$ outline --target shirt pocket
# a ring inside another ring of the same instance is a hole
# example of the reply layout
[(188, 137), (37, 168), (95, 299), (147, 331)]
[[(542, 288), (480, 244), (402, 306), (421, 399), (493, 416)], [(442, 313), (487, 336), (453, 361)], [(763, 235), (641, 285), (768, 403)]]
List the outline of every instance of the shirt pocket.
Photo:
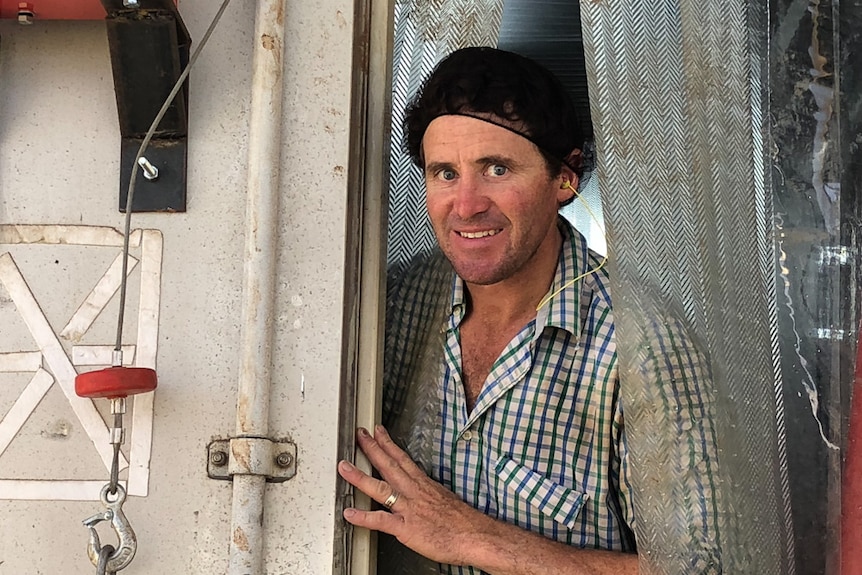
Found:
[(544, 515), (565, 526), (570, 529), (574, 528), (576, 520), (585, 502), (589, 498), (588, 494), (562, 486), (539, 473), (517, 463), (509, 457), (503, 456), (498, 459), (495, 468), (497, 476), (507, 489), (514, 493)]

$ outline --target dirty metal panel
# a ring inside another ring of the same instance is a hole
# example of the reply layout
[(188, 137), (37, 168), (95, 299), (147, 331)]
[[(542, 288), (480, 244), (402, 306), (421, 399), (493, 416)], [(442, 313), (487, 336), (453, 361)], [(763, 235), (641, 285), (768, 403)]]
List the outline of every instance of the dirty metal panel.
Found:
[[(199, 169), (189, 173), (197, 202), (218, 208), (180, 217), (144, 215), (132, 221), (133, 227), (160, 228), (166, 239), (161, 303), (143, 306), (159, 314), (156, 338), (160, 385), (150, 410), (152, 451), (131, 443), (148, 422), (132, 421), (143, 403), (137, 399), (126, 420), (130, 434), (123, 448), (135, 473), (149, 479), (149, 498), (131, 494), (126, 507), (140, 544), (132, 565), (119, 573), (183, 573), (205, 575), (226, 572), (229, 532), (230, 486), (205, 477), (202, 453), (213, 435), (233, 427), (235, 417), (238, 323), (242, 272), (232, 264), (242, 260), (245, 173), (238, 158), (245, 158), (252, 18), (223, 18), (199, 64), (213, 63), (210, 74), (201, 74), (193, 108), (195, 126), (201, 131)], [(110, 230), (110, 247), (47, 246), (0, 246), (0, 252), (12, 251), (43, 311), (58, 335), (119, 254), (123, 219), (116, 211), (121, 140), (104, 22), (57, 22), (25, 28), (8, 19), (0, 22), (0, 131), (4, 140), (0, 148), (0, 221), (5, 224), (47, 223), (71, 226), (104, 226)], [(13, 500), (0, 494), (0, 571), (24, 574), (92, 575), (95, 571), (86, 554), (87, 532), (80, 521), (104, 508), (98, 501), (69, 501), (76, 495), (44, 480), (38, 485), (49, 501)], [(56, 380), (1, 459), (5, 478), (52, 478), (96, 483), (95, 496), (110, 475)], [(304, 505), (309, 501), (323, 501), (335, 488), (321, 480), (332, 465), (326, 458), (311, 459), (317, 485), (289, 490), (300, 503), (278, 501), (267, 515), (287, 541), (302, 536), (302, 543), (294, 547), (276, 539), (280, 562), (303, 562), (297, 572), (325, 574), (333, 513)], [(7, 294), (0, 294), (0, 342), (4, 352), (32, 352), (38, 349)], [(79, 344), (60, 338), (74, 366), (79, 367), (74, 346), (111, 346), (115, 338), (117, 299), (113, 297)], [(318, 323), (306, 331), (324, 341), (314, 358), (325, 357), (318, 380), (330, 383), (338, 378), (337, 336)], [(0, 375), (0, 410), (4, 415), (33, 377), (33, 371)], [(193, 30), (204, 31), (217, 7), (208, 0), (182, 0), (184, 14)], [(327, 433), (338, 421), (322, 409), (309, 426), (321, 440), (314, 453), (335, 453), (335, 441)], [(319, 277), (321, 263), (343, 257), (320, 258), (295, 273), (310, 285), (336, 277), (331, 269)], [(315, 196), (336, 207), (345, 191), (327, 180)], [(139, 308), (141, 261), (132, 270), (128, 305)], [(130, 308), (125, 331), (127, 344), (138, 343), (135, 327), (144, 324)], [(315, 239), (329, 255), (338, 253), (341, 235)], [(328, 89), (337, 95), (351, 69), (346, 64), (335, 74), (340, 83)], [(319, 313), (327, 319), (338, 317), (340, 299)], [(319, 31), (296, 38), (301, 45), (318, 40)], [(52, 269), (74, 271), (78, 278), (57, 278)], [(102, 419), (110, 418), (107, 402), (96, 402)], [(31, 359), (18, 356), (16, 370), (30, 367)], [(89, 232), (87, 241), (109, 241)], [(209, 169), (227, 163), (236, 168), (228, 170)], [(290, 419), (278, 429), (293, 432)], [(139, 258), (143, 248), (132, 248), (133, 257)], [(341, 146), (337, 135), (329, 152)], [(115, 542), (109, 528), (104, 542)], [(99, 434), (99, 443), (107, 442), (107, 432)], [(286, 566), (271, 572), (293, 573)], [(231, 60), (230, 69), (215, 64)]]
[[(0, 225), (0, 325), (5, 326), (0, 339), (0, 456), (0, 499), (44, 499), (57, 500), (96, 499), (110, 468), (111, 450), (108, 442), (103, 403), (80, 398), (75, 394), (74, 381), (77, 374), (96, 366), (111, 365), (110, 353), (105, 353), (112, 338), (120, 277), (119, 258), (123, 237), (111, 226)], [(132, 293), (137, 296), (137, 310), (129, 308), (129, 328), (137, 330), (137, 337), (125, 339), (134, 349), (134, 364), (143, 368), (156, 365), (163, 237), (157, 230), (135, 230), (131, 236), (132, 260), (129, 271)], [(121, 472), (128, 468), (129, 495), (146, 496), (148, 487), (153, 409), (152, 394), (136, 396), (131, 410), (129, 439), (120, 458)], [(98, 356), (81, 362), (84, 350), (96, 351)]]

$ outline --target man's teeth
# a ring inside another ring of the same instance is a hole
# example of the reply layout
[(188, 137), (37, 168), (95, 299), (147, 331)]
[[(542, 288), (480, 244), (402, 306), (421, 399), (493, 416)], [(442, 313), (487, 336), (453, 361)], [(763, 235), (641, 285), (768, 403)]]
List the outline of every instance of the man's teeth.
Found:
[(475, 239), (492, 236), (497, 234), (501, 230), (485, 230), (487, 231), (473, 232), (458, 232), (462, 237), (470, 239)]

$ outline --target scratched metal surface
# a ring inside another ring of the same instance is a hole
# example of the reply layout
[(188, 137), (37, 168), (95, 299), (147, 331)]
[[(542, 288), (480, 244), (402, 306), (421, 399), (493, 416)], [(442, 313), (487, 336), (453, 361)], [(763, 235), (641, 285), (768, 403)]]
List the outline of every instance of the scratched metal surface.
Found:
[[(227, 573), (231, 493), (230, 484), (206, 477), (205, 446), (215, 437), (227, 437), (235, 432), (249, 116), (255, 2), (233, 0), (191, 74), (189, 208), (186, 214), (141, 214), (133, 218), (133, 228), (158, 229), (164, 236), (158, 357), (159, 388), (155, 395), (148, 497), (130, 497), (124, 509), (138, 536), (138, 553), (123, 575), (178, 573), (193, 575)], [(354, 62), (354, 2), (337, 1), (285, 3), (284, 116), (280, 226), (278, 237), (279, 270), (270, 431), (274, 437), (288, 437), (300, 445), (300, 472), (290, 482), (266, 488), (267, 570), (268, 574), (332, 574), (336, 474), (339, 386), (343, 362), (346, 241), (344, 231), (350, 135), (355, 118), (349, 113)], [(121, 226), (116, 206), (120, 140), (104, 22), (37, 22), (31, 27), (0, 19), (0, 224)], [(80, 521), (105, 509), (97, 500), (65, 500), (57, 480), (107, 481), (107, 471), (58, 383), (54, 383), (0, 460), (0, 482), (27, 478), (51, 496), (34, 502), (0, 493), (0, 574), (94, 575), (95, 569), (86, 556), (87, 532)], [(118, 253), (98, 246), (11, 244), (0, 240), (0, 256), (10, 251), (38, 302), (44, 315), (58, 334)], [(0, 287), (0, 354), (40, 350), (4, 287)], [(181, 0), (182, 13), (197, 46), (219, 3), (208, 0)], [(29, 373), (0, 373), (0, 418), (4, 418), (33, 375)], [(117, 304), (114, 298), (79, 344), (112, 344)], [(140, 264), (134, 269), (129, 309), (138, 310)], [(135, 437), (135, 400), (129, 404), (126, 453)], [(126, 335), (134, 342), (138, 313), (129, 313)], [(104, 544), (117, 542), (109, 528), (102, 532)], [(73, 354), (72, 341), (58, 337), (66, 352)], [(97, 407), (108, 417), (106, 404)]]

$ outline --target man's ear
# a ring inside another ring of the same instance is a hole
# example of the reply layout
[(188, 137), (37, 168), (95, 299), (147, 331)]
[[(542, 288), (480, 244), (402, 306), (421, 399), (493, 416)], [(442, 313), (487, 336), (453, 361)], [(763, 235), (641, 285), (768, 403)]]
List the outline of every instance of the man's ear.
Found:
[(574, 197), (577, 192), (579, 180), (577, 176), (572, 173), (569, 174), (563, 173), (560, 178), (561, 183), (560, 184), (557, 196), (558, 203), (563, 204), (567, 203)]
[(583, 162), (583, 157), (580, 149), (574, 149), (570, 154), (563, 159), (563, 163), (560, 174), (560, 192), (558, 195), (558, 200), (561, 204), (567, 202), (575, 195), (578, 188), (579, 180), (575, 170), (576, 168), (579, 172)]

